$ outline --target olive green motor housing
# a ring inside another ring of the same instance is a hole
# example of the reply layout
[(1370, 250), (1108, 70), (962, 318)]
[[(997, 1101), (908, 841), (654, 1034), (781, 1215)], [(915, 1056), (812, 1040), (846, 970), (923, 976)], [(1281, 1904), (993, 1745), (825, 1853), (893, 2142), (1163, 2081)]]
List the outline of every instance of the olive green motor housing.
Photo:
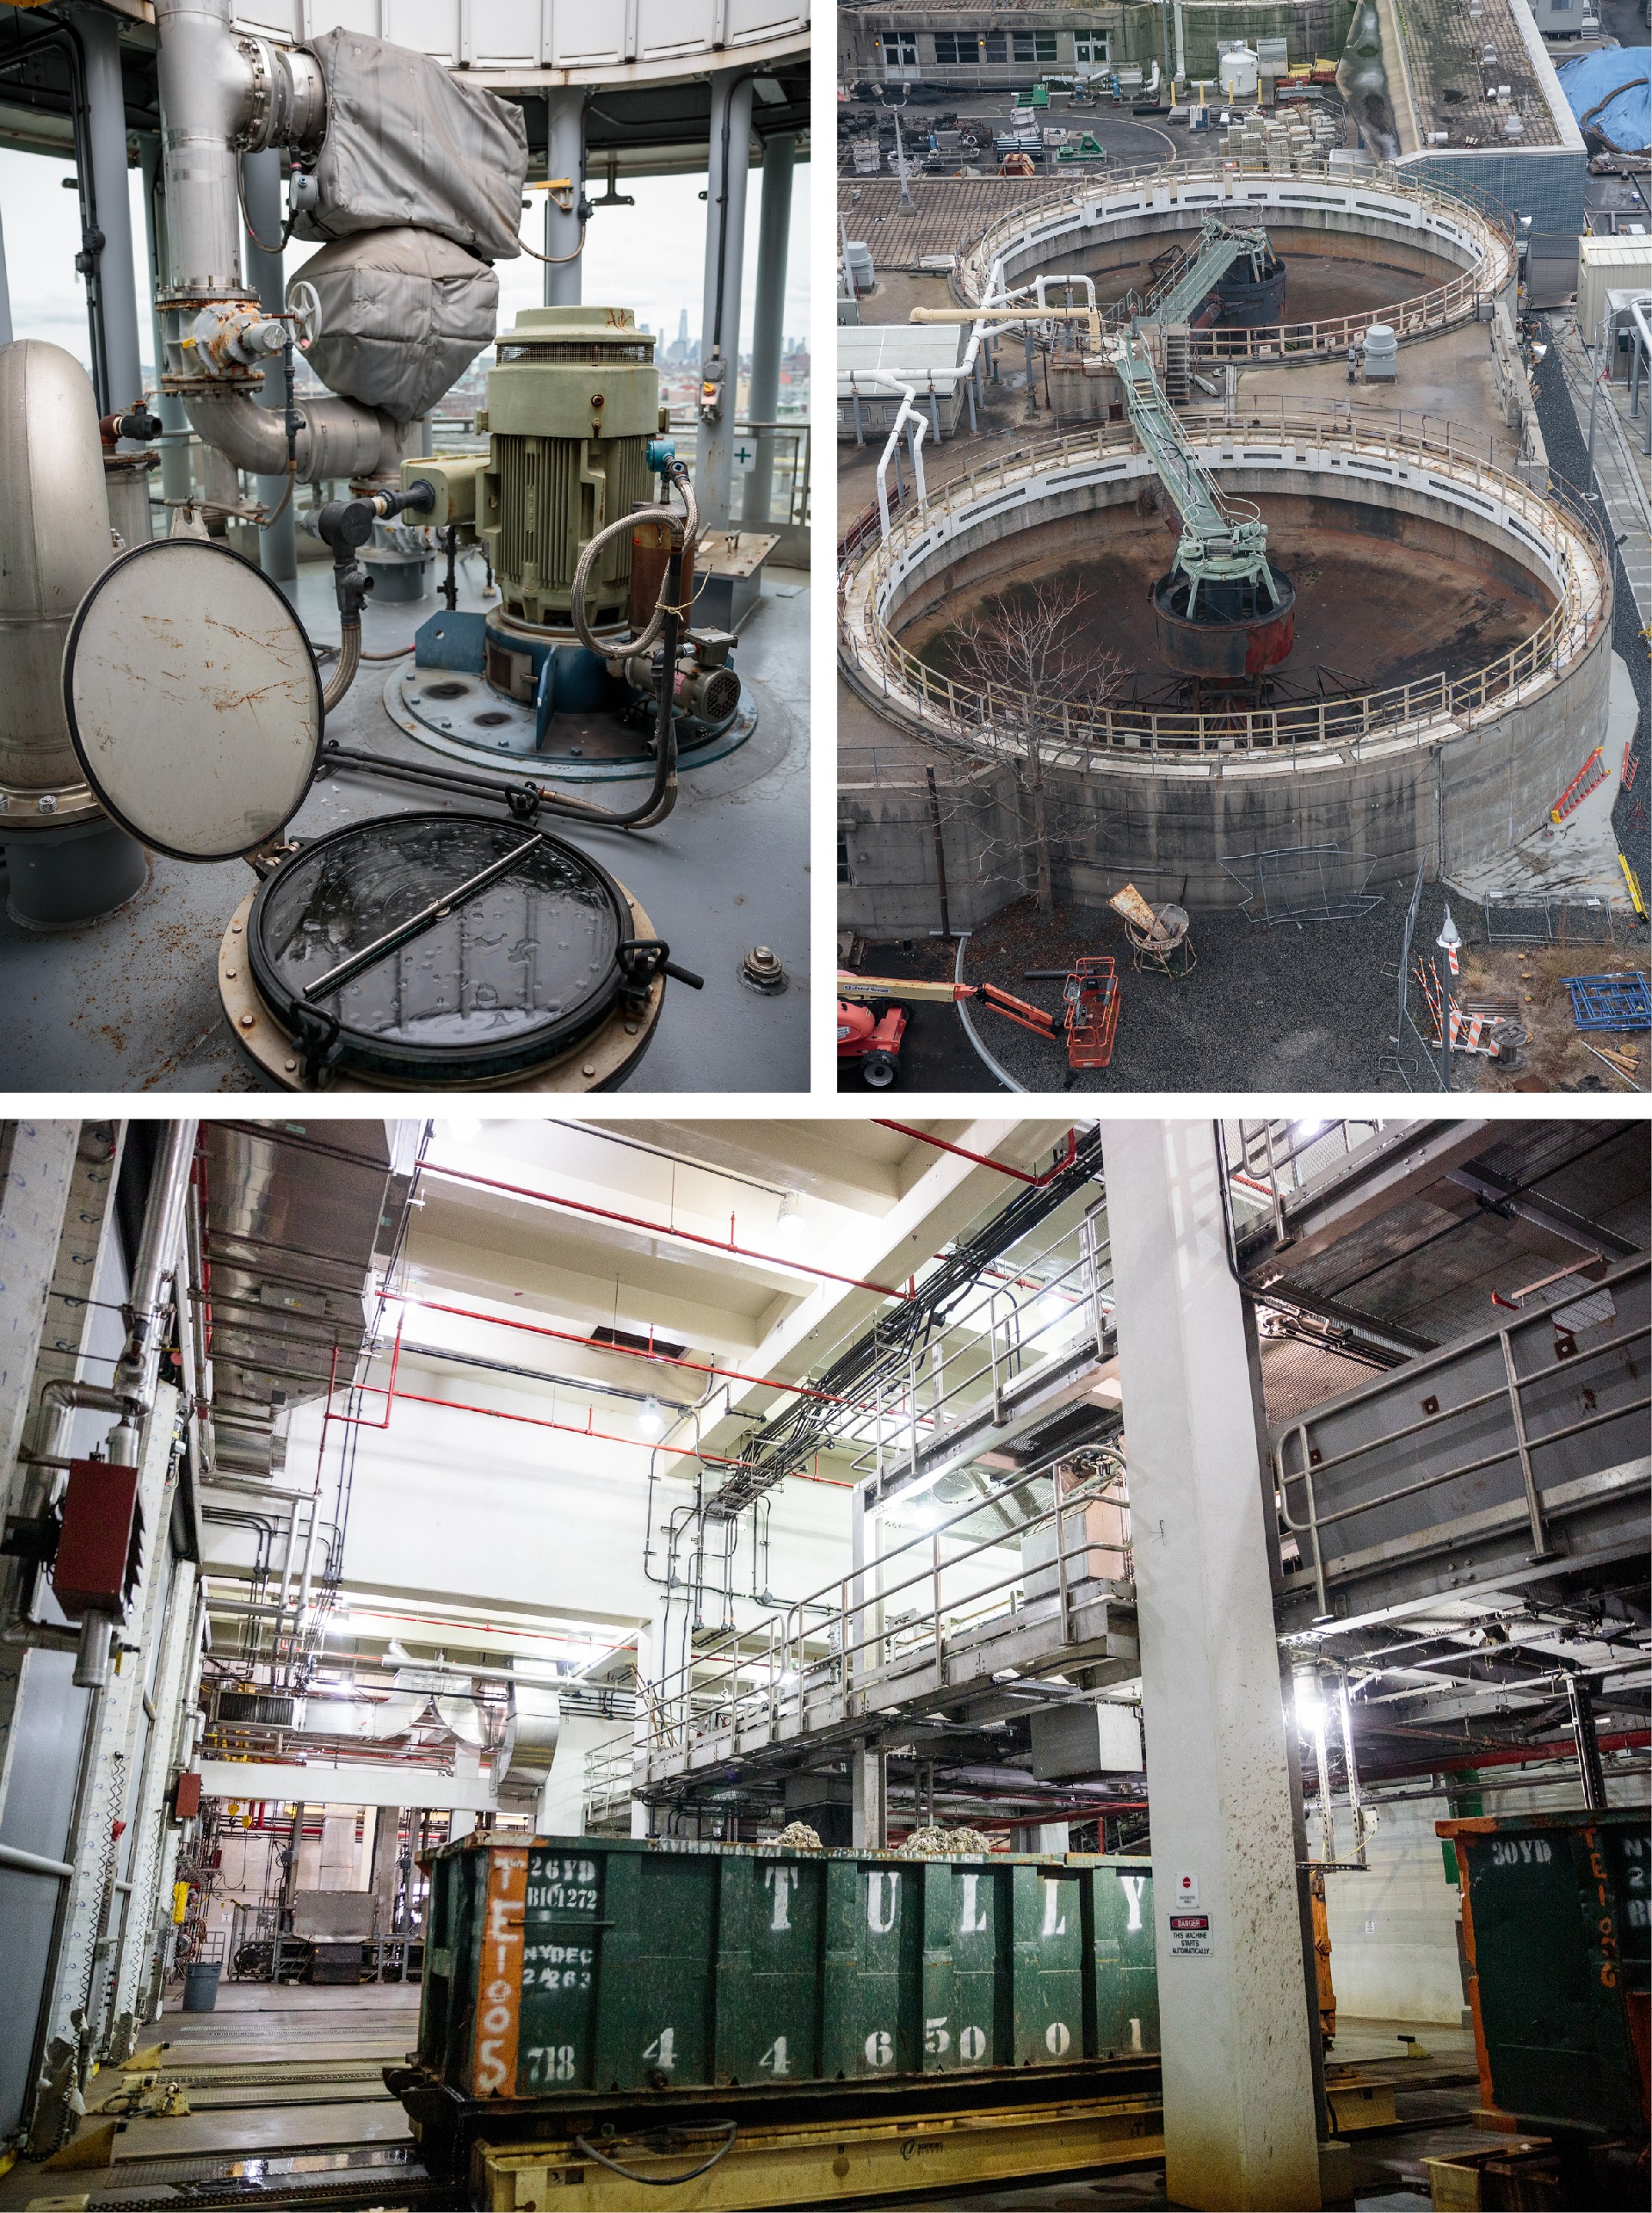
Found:
[[(570, 626), (570, 588), (581, 548), (604, 524), (624, 516), (656, 491), (646, 459), (647, 444), (663, 428), (652, 334), (638, 330), (632, 310), (582, 305), (527, 308), (498, 342), (498, 361), (489, 377), (486, 422), (491, 450), (480, 482), (476, 527), (492, 564), (505, 614), (527, 625), (564, 630)], [(626, 617), (632, 554), (629, 533), (621, 533), (604, 550), (588, 586), (586, 618), (594, 628), (622, 622)]]

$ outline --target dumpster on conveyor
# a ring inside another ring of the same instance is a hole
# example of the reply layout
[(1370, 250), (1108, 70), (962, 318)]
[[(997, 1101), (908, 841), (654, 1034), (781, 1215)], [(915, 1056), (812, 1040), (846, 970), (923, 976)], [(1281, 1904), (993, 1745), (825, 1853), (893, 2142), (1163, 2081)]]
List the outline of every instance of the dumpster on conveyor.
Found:
[(1455, 1848), (1463, 1904), (1463, 1929), (1482, 2099), (1532, 2128), (1637, 2145), (1647, 2141), (1649, 2110), (1649, 1846), (1647, 1814), (1641, 1809), (1442, 1820), (1435, 1828)]
[(1141, 1859), (1016, 1856), (922, 1859), (895, 1853), (682, 1844), (666, 1840), (547, 1839), (461, 1842), (433, 1853), (416, 2073), (469, 2100), (580, 2099), (599, 2092), (645, 2093), (1057, 2067), (1065, 2061), (1157, 2052), (1150, 1868)]

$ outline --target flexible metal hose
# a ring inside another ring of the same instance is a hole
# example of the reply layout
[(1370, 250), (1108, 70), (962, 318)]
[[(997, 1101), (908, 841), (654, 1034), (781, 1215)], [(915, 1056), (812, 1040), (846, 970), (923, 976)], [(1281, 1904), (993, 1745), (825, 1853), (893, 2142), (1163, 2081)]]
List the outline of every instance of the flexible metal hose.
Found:
[(575, 631), (586, 649), (601, 658), (642, 654), (650, 650), (659, 638), (666, 617), (663, 597), (657, 601), (644, 632), (636, 638), (603, 643), (590, 631), (585, 617), (585, 597), (594, 565), (603, 546), (612, 539), (647, 520), (663, 521), (681, 530), (683, 545), (692, 544), (698, 532), (698, 511), (691, 482), (685, 478), (671, 480), (672, 488), (682, 499), (684, 512), (681, 516), (669, 502), (641, 509), (605, 527), (586, 543), (576, 564), (570, 591), (570, 613)]
[(342, 628), (337, 667), (324, 692), (324, 710), (330, 713), (348, 692), (357, 673), (361, 660), (361, 632), (359, 625), (348, 625)]

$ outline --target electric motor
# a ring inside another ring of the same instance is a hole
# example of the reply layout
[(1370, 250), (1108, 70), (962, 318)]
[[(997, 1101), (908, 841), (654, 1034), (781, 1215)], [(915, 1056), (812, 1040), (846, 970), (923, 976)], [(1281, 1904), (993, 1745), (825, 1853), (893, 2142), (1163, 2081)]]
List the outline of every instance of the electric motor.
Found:
[[(488, 548), (506, 614), (527, 624), (564, 629), (570, 625), (570, 587), (581, 549), (605, 524), (623, 517), (653, 494), (646, 448), (662, 428), (653, 336), (637, 328), (632, 311), (582, 305), (526, 309), (498, 345), (498, 362), (489, 376), (486, 423), (490, 437), (490, 459), (479, 488), (478, 533)], [(628, 613), (632, 554), (630, 536), (620, 533), (602, 552), (587, 589), (586, 617), (594, 627), (621, 623)]]

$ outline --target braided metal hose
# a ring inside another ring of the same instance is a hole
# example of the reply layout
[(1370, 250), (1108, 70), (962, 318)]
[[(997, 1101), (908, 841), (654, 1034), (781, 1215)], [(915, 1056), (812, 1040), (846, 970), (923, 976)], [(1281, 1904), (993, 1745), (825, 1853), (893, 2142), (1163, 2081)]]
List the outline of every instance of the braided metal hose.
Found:
[(570, 612), (574, 628), (583, 644), (598, 658), (638, 655), (650, 651), (661, 635), (667, 614), (662, 601), (657, 600), (644, 632), (633, 639), (602, 642), (590, 631), (585, 617), (585, 597), (592, 571), (602, 548), (610, 539), (646, 521), (662, 521), (681, 527), (684, 546), (692, 543), (698, 532), (698, 510), (691, 483), (685, 478), (670, 479), (671, 489), (681, 496), (684, 512), (681, 515), (669, 503), (642, 508), (607, 526), (587, 542), (576, 564), (570, 591)]

